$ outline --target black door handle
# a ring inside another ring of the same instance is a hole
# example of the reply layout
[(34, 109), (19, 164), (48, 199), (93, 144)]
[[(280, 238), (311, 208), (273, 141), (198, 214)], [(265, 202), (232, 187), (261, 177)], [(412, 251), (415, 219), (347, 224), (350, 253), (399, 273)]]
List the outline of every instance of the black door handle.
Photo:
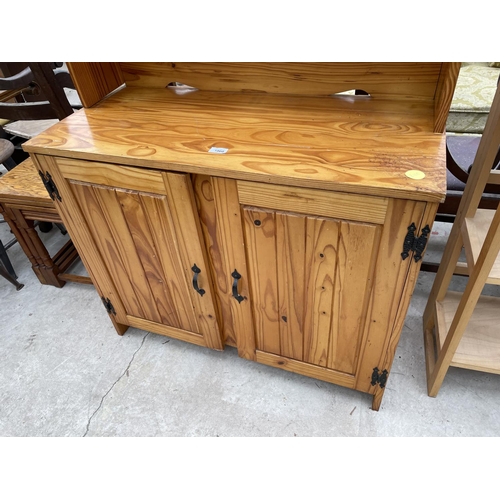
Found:
[(205, 290), (203, 288), (199, 288), (198, 283), (198, 277), (201, 272), (201, 271), (197, 266), (195, 263), (191, 269), (194, 273), (192, 284), (193, 284), (193, 288), (202, 296), (205, 294)]
[(233, 273), (231, 275), (234, 279), (232, 287), (232, 294), (235, 299), (240, 303), (244, 300), (244, 297), (239, 294), (238, 289), (238, 280), (241, 279), (241, 275), (238, 273), (236, 269), (235, 269)]

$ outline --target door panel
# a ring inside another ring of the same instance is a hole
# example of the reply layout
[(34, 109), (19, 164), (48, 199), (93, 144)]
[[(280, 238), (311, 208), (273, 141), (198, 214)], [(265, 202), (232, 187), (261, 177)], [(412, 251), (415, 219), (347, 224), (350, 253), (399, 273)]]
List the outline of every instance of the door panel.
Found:
[(379, 225), (342, 221), (320, 217), (313, 217), (248, 207), (242, 207), (246, 251), (249, 273), (257, 350), (281, 356), (350, 374), (355, 374), (362, 339), (381, 231)]
[[(92, 237), (108, 269), (122, 300), (129, 322), (157, 325), (157, 333), (175, 332), (178, 338), (183, 332), (197, 334), (196, 338), (187, 336), (186, 340), (218, 349), (223, 347), (215, 313), (210, 273), (200, 238), (201, 233), (193, 209), (193, 195), (188, 175), (158, 173), (154, 175), (154, 193), (130, 189), (130, 170), (139, 187), (147, 189), (147, 181), (139, 181), (141, 170), (122, 167), (113, 168), (113, 186), (83, 182), (86, 173), (90, 179), (99, 178), (101, 167), (86, 161), (78, 173), (78, 180), (68, 178), (75, 169), (62, 168), (72, 192), (86, 220)], [(193, 286), (194, 264), (201, 270), (198, 276), (198, 284), (203, 294), (198, 293)], [(158, 174), (162, 182), (163, 192), (158, 181)], [(146, 180), (152, 175), (146, 171)]]

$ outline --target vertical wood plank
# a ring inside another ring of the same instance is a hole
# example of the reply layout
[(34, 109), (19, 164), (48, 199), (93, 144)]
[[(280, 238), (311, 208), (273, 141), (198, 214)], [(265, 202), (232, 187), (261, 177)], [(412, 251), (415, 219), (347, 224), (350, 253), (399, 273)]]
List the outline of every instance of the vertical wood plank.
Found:
[(303, 360), (303, 336), (304, 316), (306, 305), (305, 288), (306, 230), (306, 217), (289, 214), (277, 213), (276, 218), (277, 275), (278, 279), (280, 339), (281, 355), (290, 358), (301, 361)]
[(276, 270), (276, 224), (274, 212), (263, 211), (251, 208), (243, 208), (244, 217), (245, 239), (249, 264), (250, 284), (254, 315), (256, 340), (256, 349), (275, 354), (280, 354), (280, 329), (278, 288)]
[(98, 187), (86, 187), (82, 189), (91, 189), (99, 204), (113, 240), (123, 265), (124, 270), (132, 283), (142, 310), (145, 314), (145, 318), (152, 321), (161, 322), (161, 317), (154, 303), (143, 266), (132, 237), (124, 214), (121, 208), (120, 203), (115, 190)]
[(194, 274), (191, 268), (195, 263), (201, 270), (199, 281), (199, 286), (205, 290), (205, 294), (201, 297), (192, 287), (190, 288), (191, 298), (195, 307), (199, 328), (205, 339), (208, 347), (219, 350), (223, 349), (222, 337), (220, 333), (215, 312), (213, 287), (206, 251), (202, 245), (203, 237), (199, 221), (195, 216), (197, 211), (189, 176), (185, 174), (176, 174), (163, 172), (162, 176), (166, 187), (168, 204), (175, 230), (176, 241), (183, 264), (186, 281), (190, 284)]
[[(246, 359), (255, 360), (256, 354), (255, 350), (256, 346), (249, 281), (250, 277), (245, 250), (244, 234), (241, 211), (238, 197), (237, 184), (235, 180), (214, 177), (211, 179), (215, 205), (216, 220), (215, 218), (216, 236), (221, 254), (221, 266), (225, 270), (227, 283), (230, 291), (233, 279), (230, 275), (236, 269), (242, 277), (238, 283), (238, 293), (245, 298), (240, 303), (231, 296), (228, 300), (231, 315), (230, 320), (234, 326), (234, 334), (239, 356)], [(221, 295), (221, 303), (227, 300), (227, 294), (223, 294), (226, 287), (222, 284), (218, 291)]]
[(93, 191), (91, 186), (84, 185), (77, 183), (70, 183), (74, 195), (78, 202), (94, 240), (108, 267), (124, 304), (128, 314), (139, 317), (144, 317), (145, 313), (127, 272), (127, 268), (123, 261), (114, 241), (111, 230), (105, 218), (98, 201)]
[[(152, 195), (145, 196), (116, 189), (116, 197), (124, 217), (120, 222), (124, 233), (129, 232), (131, 256), (135, 253), (137, 262), (135, 267), (129, 270), (138, 295), (146, 298), (149, 304), (142, 308), (149, 314), (144, 318), (171, 326), (179, 327), (179, 321), (168, 289), (165, 285), (166, 279), (160, 264), (157, 250), (154, 244), (146, 215), (141, 202), (142, 198), (148, 198)], [(117, 241), (120, 236), (121, 230), (117, 236)]]
[(461, 63), (455, 62), (443, 62), (441, 65), (441, 70), (437, 84), (434, 106), (434, 133), (444, 133), (446, 129), (446, 124), (453, 96), (461, 65)]
[(337, 261), (337, 254), (339, 231), (339, 226), (336, 221), (309, 217), (307, 221), (306, 261), (307, 285), (306, 307), (304, 333), (304, 361), (321, 366), (327, 366), (329, 347), (331, 318), (333, 310), (333, 290)]
[(82, 103), (86, 107), (90, 107), (97, 103), (104, 98), (111, 92), (124, 83), (124, 80), (119, 63), (107, 62), (68, 62), (67, 65), (73, 81), (77, 90)]
[(217, 214), (212, 177), (204, 175), (191, 175), (193, 188), (205, 244), (214, 282), (215, 302), (224, 343), (236, 347), (237, 345), (234, 323), (232, 316), (230, 303), (233, 299), (231, 295), (231, 285), (232, 279), (230, 275), (232, 270), (231, 263), (226, 262), (227, 249), (221, 247), (221, 228), (217, 221)]
[(151, 232), (165, 278), (165, 284), (169, 291), (179, 322), (180, 328), (191, 332), (200, 333), (196, 317), (190, 295), (189, 284), (186, 280), (180, 255), (173, 236), (175, 232), (165, 197), (144, 196), (141, 201), (149, 222)]
[(334, 290), (333, 310), (328, 360), (327, 367), (350, 374), (355, 372), (358, 351), (361, 341), (372, 284), (372, 278), (378, 247), (378, 240), (380, 236), (380, 228), (372, 225), (342, 222), (340, 226), (340, 233), (338, 249), (338, 258)]

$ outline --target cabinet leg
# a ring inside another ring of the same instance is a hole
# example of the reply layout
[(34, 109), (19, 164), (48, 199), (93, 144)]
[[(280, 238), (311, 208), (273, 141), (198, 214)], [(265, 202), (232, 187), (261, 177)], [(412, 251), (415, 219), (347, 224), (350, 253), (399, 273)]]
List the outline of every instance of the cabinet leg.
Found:
[(377, 387), (373, 396), (372, 405), (372, 410), (375, 411), (379, 411), (385, 390), (378, 387)]
[(129, 326), (121, 323), (119, 323), (113, 318), (115, 317), (110, 316), (112, 322), (114, 327), (115, 327), (116, 332), (121, 336), (128, 330)]

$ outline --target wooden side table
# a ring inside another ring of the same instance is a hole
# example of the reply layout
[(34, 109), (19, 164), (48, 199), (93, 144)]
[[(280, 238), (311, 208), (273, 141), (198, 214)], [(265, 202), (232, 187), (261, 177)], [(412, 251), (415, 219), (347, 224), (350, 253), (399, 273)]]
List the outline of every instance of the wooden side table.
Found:
[(41, 283), (61, 287), (68, 281), (92, 284), (91, 278), (72, 274), (64, 272), (78, 259), (78, 254), (71, 240), (67, 241), (57, 253), (52, 258), (41, 240), (35, 228), (35, 220), (56, 223), (62, 223), (61, 219), (31, 159), (27, 159), (5, 175), (0, 180), (0, 212), (4, 217), (29, 260), (36, 275)]

